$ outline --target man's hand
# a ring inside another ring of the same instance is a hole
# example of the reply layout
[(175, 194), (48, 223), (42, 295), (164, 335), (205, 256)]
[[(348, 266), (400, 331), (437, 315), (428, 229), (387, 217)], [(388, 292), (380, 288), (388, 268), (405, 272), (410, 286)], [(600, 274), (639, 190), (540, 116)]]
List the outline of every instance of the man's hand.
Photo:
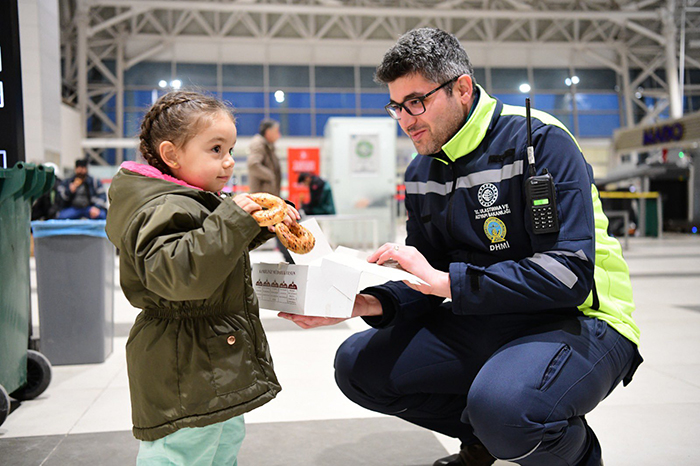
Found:
[[(349, 318), (338, 318), (300, 315), (281, 312), (277, 316), (293, 322), (302, 328), (306, 329), (338, 324)], [(370, 295), (358, 294), (355, 299), (352, 313), (352, 317), (369, 316), (375, 316), (383, 314), (380, 302), (375, 297)]]
[(101, 213), (100, 209), (98, 207), (92, 206), (89, 210), (89, 215), (91, 219), (94, 219), (98, 217)]
[(451, 298), (450, 280), (449, 273), (443, 272), (433, 268), (425, 258), (415, 247), (390, 243), (386, 243), (367, 258), (367, 262), (375, 262), (380, 265), (390, 260), (398, 262), (401, 268), (425, 281), (428, 285), (419, 284), (417, 285), (404, 281), (408, 286), (425, 294), (430, 294), (442, 297)]

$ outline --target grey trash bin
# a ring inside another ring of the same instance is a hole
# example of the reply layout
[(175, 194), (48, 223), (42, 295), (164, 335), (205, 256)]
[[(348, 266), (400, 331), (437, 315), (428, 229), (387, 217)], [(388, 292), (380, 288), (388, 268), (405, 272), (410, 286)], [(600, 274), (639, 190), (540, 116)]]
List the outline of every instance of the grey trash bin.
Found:
[(39, 322), (42, 353), (55, 365), (95, 363), (102, 363), (113, 352), (114, 322), (113, 314), (115, 254), (113, 246), (106, 237), (104, 220), (50, 220), (32, 222), (35, 250)]

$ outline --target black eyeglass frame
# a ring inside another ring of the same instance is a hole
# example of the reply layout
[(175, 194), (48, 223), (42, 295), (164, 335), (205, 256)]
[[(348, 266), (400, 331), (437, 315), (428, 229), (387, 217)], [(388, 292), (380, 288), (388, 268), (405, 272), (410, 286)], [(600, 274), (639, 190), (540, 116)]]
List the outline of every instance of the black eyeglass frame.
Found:
[[(409, 98), (400, 103), (392, 102), (386, 104), (384, 108), (391, 118), (397, 121), (401, 119), (398, 109), (402, 109), (412, 116), (419, 116), (426, 112), (426, 107), (424, 101), (429, 97), (446, 86), (456, 81), (460, 77), (458, 76), (447, 81), (436, 88), (421, 96)], [(422, 106), (422, 111), (415, 113), (409, 110), (405, 105), (406, 102), (418, 100)]]

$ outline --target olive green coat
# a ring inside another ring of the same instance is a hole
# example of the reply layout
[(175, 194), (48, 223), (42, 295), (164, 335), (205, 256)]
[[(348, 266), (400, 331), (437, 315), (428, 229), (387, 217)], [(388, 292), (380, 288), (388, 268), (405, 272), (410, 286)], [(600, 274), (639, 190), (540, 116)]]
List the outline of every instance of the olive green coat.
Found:
[(137, 439), (153, 441), (184, 427), (200, 427), (223, 421), (258, 407), (274, 398), (281, 389), (275, 375), (268, 345), (259, 317), (258, 302), (252, 286), (249, 250), (273, 236), (267, 229), (261, 229), (252, 217), (229, 199), (164, 179), (153, 178), (122, 168), (114, 178), (109, 191), (110, 204), (106, 227), (107, 235), (119, 250), (121, 288), (132, 306), (142, 309), (131, 330), (126, 348), (134, 435)]

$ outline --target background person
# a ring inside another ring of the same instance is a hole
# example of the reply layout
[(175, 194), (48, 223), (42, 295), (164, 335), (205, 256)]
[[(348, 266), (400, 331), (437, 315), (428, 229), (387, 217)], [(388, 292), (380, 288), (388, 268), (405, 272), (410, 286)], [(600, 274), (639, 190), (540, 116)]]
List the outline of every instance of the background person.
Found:
[(309, 188), (310, 198), (308, 203), (303, 203), (302, 208), (305, 213), (309, 215), (332, 215), (336, 214), (332, 191), (330, 184), (319, 176), (306, 172), (301, 172), (298, 177), (298, 183), (306, 185)]
[[(251, 280), (249, 251), (273, 237), (273, 227), (261, 228), (250, 214), (262, 208), (246, 194), (221, 197), (221, 191), (233, 173), (234, 161), (232, 155), (237, 136), (234, 117), (229, 107), (214, 98), (193, 92), (177, 91), (163, 95), (144, 116), (140, 137), (140, 152), (149, 165), (126, 161), (114, 178), (109, 191), (111, 204), (105, 229), (109, 238), (120, 251), (120, 279), (123, 292), (133, 306), (142, 310), (130, 331), (126, 354), (135, 438), (141, 440), (138, 465), (183, 464), (236, 465), (238, 452), (246, 431), (242, 415), (272, 400), (280, 389), (273, 367)], [(284, 223), (300, 217), (290, 206)]]
[[(641, 360), (638, 352), (639, 330), (631, 317), (634, 307), (628, 270), (617, 241), (606, 234), (607, 224), (593, 180), (592, 172), (574, 138), (560, 122), (543, 112), (533, 111), (532, 136), (538, 174), (546, 167), (553, 177), (557, 193), (559, 232), (534, 233), (524, 188), (528, 175), (526, 109), (503, 104), (474, 82), (472, 64), (456, 37), (437, 29), (423, 28), (408, 32), (386, 53), (374, 79), (388, 85), (391, 100), (386, 109), (411, 139), (419, 155), (410, 164), (405, 173), (407, 222), (406, 245), (384, 244), (367, 259), (380, 264), (392, 259), (430, 285), (412, 286), (397, 281), (364, 290), (356, 298), (353, 313), (375, 328), (351, 336), (338, 350), (335, 361), (336, 381), (345, 395), (367, 409), (394, 416), (462, 441), (461, 452), (435, 461), (435, 466), (489, 466), (498, 458), (530, 466), (601, 466), (601, 446), (584, 417), (622, 381), (628, 383)], [(305, 328), (330, 324), (342, 320), (280, 313)]]
[[(279, 159), (276, 154), (275, 143), (281, 136), (279, 123), (271, 119), (263, 119), (259, 126), (259, 133), (252, 138), (248, 148), (247, 167), (250, 193), (264, 192), (281, 197), (281, 168)], [(290, 254), (277, 237), (276, 240), (277, 248), (283, 255), (286, 262), (294, 263)]]
[(79, 219), (83, 218), (92, 219), (105, 219), (107, 211), (107, 200), (105, 191), (103, 185), (99, 180), (88, 175), (88, 162), (84, 159), (75, 160), (75, 172), (73, 176), (66, 179), (57, 187), (58, 198), (60, 209), (55, 218), (62, 219)]

